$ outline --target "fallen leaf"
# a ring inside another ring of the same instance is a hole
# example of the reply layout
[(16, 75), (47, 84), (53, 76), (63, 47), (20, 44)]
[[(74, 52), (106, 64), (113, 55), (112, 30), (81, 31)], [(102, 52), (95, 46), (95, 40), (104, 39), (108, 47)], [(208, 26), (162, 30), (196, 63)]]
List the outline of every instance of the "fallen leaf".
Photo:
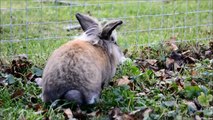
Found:
[(96, 110), (98, 111), (94, 111), (92, 112), (87, 114), (88, 117), (96, 117), (100, 116), (101, 110)]
[(28, 80), (32, 80), (34, 77), (33, 73), (31, 72), (27, 74), (26, 77)]
[(24, 92), (24, 90), (22, 89), (18, 89), (11, 95), (11, 99), (17, 98), (18, 97), (23, 96)]
[(195, 120), (202, 120), (200, 116), (196, 115), (195, 116)]
[(188, 106), (188, 110), (189, 114), (193, 114), (196, 110), (197, 112), (197, 108), (194, 102), (190, 101), (186, 101), (186, 105)]
[(192, 86), (197, 86), (198, 85), (196, 81), (194, 80), (192, 80), (191, 83)]
[(147, 62), (151, 65), (152, 65), (156, 64), (157, 60), (155, 59), (146, 59)]
[(131, 82), (128, 78), (128, 76), (123, 76), (122, 78), (117, 80), (117, 85), (119, 86), (123, 85), (127, 85), (131, 83)]
[(174, 51), (178, 50), (178, 48), (176, 44), (176, 38), (177, 40), (176, 36), (171, 36), (173, 37), (169, 37), (171, 38), (165, 42), (167, 46), (168, 46), (170, 50)]
[(73, 116), (73, 118), (81, 120), (84, 120), (88, 118), (86, 113), (79, 108), (81, 107), (78, 107), (77, 110), (76, 110), (72, 112)]
[(141, 96), (145, 96), (147, 94), (144, 92), (139, 92), (141, 93), (137, 93), (136, 96), (141, 97)]
[(135, 120), (145, 120), (149, 118), (149, 115), (153, 110), (149, 108), (144, 108), (146, 109), (141, 109), (131, 112), (130, 114), (134, 119)]
[(197, 75), (197, 71), (193, 70), (191, 70), (191, 76), (196, 76)]
[[(122, 119), (120, 120), (135, 120), (131, 115), (127, 114), (123, 114), (122, 117)], [(117, 119), (116, 118), (116, 120), (117, 120)]]
[(181, 70), (181, 66), (177, 63), (175, 61), (174, 66), (174, 70), (179, 71)]
[(34, 75), (35, 74), (37, 77), (41, 77), (43, 72), (43, 70), (37, 67), (32, 67), (32, 71)]
[(205, 50), (205, 56), (206, 58), (210, 58), (211, 59), (213, 55), (211, 54), (213, 54), (211, 50), (207, 50), (206, 52)]
[(6, 84), (6, 78), (0, 76), (0, 85), (5, 86)]
[(196, 60), (195, 58), (187, 56), (184, 56), (184, 62), (188, 64), (195, 64)]
[(36, 104), (34, 105), (33, 106), (34, 110), (37, 111), (42, 110), (42, 105), (40, 104)]
[(122, 115), (122, 113), (120, 109), (116, 107), (116, 108), (111, 109), (108, 114), (109, 114), (109, 116), (110, 120), (112, 120), (116, 118), (117, 118), (117, 117)]
[(167, 58), (166, 61), (166, 67), (171, 70), (172, 70), (174, 62), (174, 59), (170, 58)]
[(184, 88), (184, 82), (182, 78), (177, 77), (175, 80), (178, 86), (182, 88), (180, 89)]
[(161, 79), (159, 80), (164, 80), (168, 78), (168, 77), (171, 75), (167, 73), (165, 69), (162, 69), (156, 72), (154, 72), (155, 75)]
[(188, 50), (186, 51), (185, 51), (180, 54), (185, 55), (186, 55), (192, 51)]
[(6, 80), (5, 80), (8, 84), (12, 84), (15, 83), (15, 80), (13, 75), (10, 74), (6, 76)]
[(68, 109), (63, 109), (64, 113), (66, 117), (66, 118), (71, 119), (73, 118), (73, 114), (70, 108), (66, 108)]
[(131, 115), (121, 112), (122, 111), (118, 108), (112, 108), (114, 109), (110, 110), (108, 114), (109, 114), (109, 116), (110, 120), (134, 120), (134, 119)]

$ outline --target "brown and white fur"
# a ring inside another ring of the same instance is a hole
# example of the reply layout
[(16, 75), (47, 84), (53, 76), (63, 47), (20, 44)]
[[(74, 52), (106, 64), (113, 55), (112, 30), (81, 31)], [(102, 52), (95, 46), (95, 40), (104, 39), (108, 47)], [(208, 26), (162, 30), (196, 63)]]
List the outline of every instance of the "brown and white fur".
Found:
[(120, 20), (108, 22), (102, 27), (99, 22), (95, 19), (89, 16), (78, 13), (77, 12), (76, 16), (84, 32), (80, 37), (66, 43), (54, 51), (48, 60), (44, 70), (42, 79), (41, 83), (42, 89), (42, 100), (45, 102), (52, 102), (58, 99), (65, 99), (77, 102), (79, 104), (93, 104), (99, 99), (101, 91), (105, 85), (107, 85), (109, 81), (115, 74), (117, 65), (121, 63), (125, 58), (123, 54), (120, 49), (116, 43), (117, 38), (115, 28), (123, 23)]

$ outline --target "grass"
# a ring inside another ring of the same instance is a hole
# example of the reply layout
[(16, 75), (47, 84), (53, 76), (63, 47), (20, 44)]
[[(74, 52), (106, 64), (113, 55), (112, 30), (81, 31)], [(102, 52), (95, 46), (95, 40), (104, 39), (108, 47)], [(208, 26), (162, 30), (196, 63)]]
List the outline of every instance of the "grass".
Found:
[[(75, 5), (71, 7), (50, 2), (40, 3), (33, 0), (21, 1), (23, 0), (12, 0), (12, 5), (9, 0), (0, 0), (0, 7), (1, 8), (0, 15), (1, 19), (0, 34), (0, 61), (11, 61), (14, 55), (27, 54), (35, 67), (43, 68), (46, 60), (53, 50), (57, 48), (64, 43), (68, 41), (74, 36), (78, 36), (82, 31), (78, 30), (67, 31), (62, 28), (72, 23), (73, 24), (78, 24), (75, 17), (75, 13), (90, 13), (100, 20), (116, 18), (122, 19), (124, 23), (118, 31), (119, 35), (118, 42), (122, 49), (128, 48), (131, 54), (133, 60), (142, 56), (140, 52), (145, 53), (146, 58), (162, 60), (167, 54), (159, 44), (152, 46), (152, 43), (163, 43), (171, 37), (175, 36), (177, 41), (190, 40), (191, 43), (198, 41), (206, 44), (213, 39), (212, 19), (212, 1), (204, 0), (199, 3), (194, 0), (189, 0), (188, 3), (184, 0), (180, 0), (167, 2), (146, 2), (128, 1), (114, 0), (113, 3), (105, 1), (82, 0), (74, 1), (79, 4), (87, 4), (87, 6), (81, 6)], [(133, 61), (129, 61), (118, 70), (114, 80), (115, 81), (123, 76), (129, 76), (135, 85), (134, 87), (128, 85), (120, 86), (112, 86), (105, 88), (102, 94), (101, 102), (91, 109), (91, 111), (102, 110), (101, 115), (93, 119), (106, 119), (109, 110), (113, 107), (118, 107), (124, 112), (130, 112), (142, 107), (150, 107), (155, 110), (151, 117), (158, 119), (176, 119), (180, 118), (185, 119), (193, 118), (193, 115), (198, 115), (205, 111), (204, 115), (207, 119), (210, 118), (207, 113), (212, 110), (208, 105), (203, 107), (202, 111), (197, 111), (194, 113), (190, 113), (189, 107), (186, 101), (190, 101), (194, 99), (198, 99), (202, 91), (207, 96), (213, 93), (211, 88), (213, 83), (211, 77), (212, 68), (209, 70), (207, 66), (210, 64), (210, 59), (197, 62), (193, 69), (197, 72), (195, 79), (191, 74), (192, 69), (186, 68), (183, 73), (177, 76), (183, 77), (185, 86), (188, 87), (188, 91), (184, 90), (179, 90), (179, 86), (175, 82), (175, 78), (173, 78), (169, 88), (162, 89), (158, 84), (159, 79), (152, 70), (145, 70), (142, 75), (140, 70), (133, 63)], [(53, 109), (51, 105), (44, 104), (39, 97), (41, 90), (33, 81), (26, 81), (26, 78), (10, 78), (5, 74), (0, 72), (0, 78), (3, 76), (12, 82), (10, 85), (0, 86), (0, 118), (11, 120), (19, 119), (38, 120), (46, 118), (55, 119), (64, 119), (65, 117), (62, 108), (67, 105), (71, 108), (72, 104), (66, 103), (59, 106)], [(146, 88), (150, 89), (150, 93), (140, 97), (136, 95)], [(149, 45), (156, 50), (149, 52), (145, 51), (143, 45)], [(198, 88), (189, 86), (194, 79), (200, 85)], [(18, 40), (18, 42), (9, 42), (12, 40)], [(156, 54), (156, 51), (160, 51), (160, 54)], [(185, 95), (190, 98), (182, 98)], [(10, 8), (14, 9), (11, 14)], [(34, 75), (33, 70), (29, 69)], [(203, 85), (205, 88), (199, 87)], [(168, 104), (172, 102), (176, 104)], [(14, 99), (12, 96), (16, 96)]]
[[(120, 18), (125, 22), (121, 29), (119, 29), (119, 43), (122, 48), (128, 48), (134, 46), (146, 45), (149, 44), (167, 40), (172, 36), (178, 35), (177, 37), (178, 41), (185, 40), (198, 40), (196, 39), (209, 40), (212, 36), (212, 7), (212, 2), (207, 0), (203, 1), (199, 4), (194, 0), (186, 2), (184, 0), (167, 2), (146, 2), (116, 1), (112, 4), (109, 2), (99, 1), (100, 4), (96, 1), (91, 0), (86, 2), (87, 6), (71, 6), (73, 7), (56, 4), (51, 2), (43, 3), (35, 2), (34, 0), (22, 1), (14, 1), (10, 4), (9, 0), (1, 1), (1, 8), (7, 10), (1, 10), (1, 26), (1, 34), (0, 39), (5, 41), (18, 40), (21, 42), (10, 43), (12, 42), (1, 42), (1, 56), (11, 56), (19, 54), (28, 54), (29, 56), (34, 62), (39, 64), (45, 60), (53, 50), (70, 39), (73, 36), (79, 35), (82, 31), (76, 30), (68, 32), (62, 28), (70, 24), (77, 24), (75, 13), (79, 12), (84, 13), (90, 12), (94, 16), (101, 20), (103, 18)], [(76, 3), (84, 3), (85, 1), (80, 0)], [(10, 14), (10, 7), (14, 10)], [(39, 41), (34, 39), (46, 39)], [(196, 12), (198, 11), (207, 11), (205, 12)], [(187, 29), (183, 27), (188, 26)], [(176, 13), (176, 15), (172, 14)]]

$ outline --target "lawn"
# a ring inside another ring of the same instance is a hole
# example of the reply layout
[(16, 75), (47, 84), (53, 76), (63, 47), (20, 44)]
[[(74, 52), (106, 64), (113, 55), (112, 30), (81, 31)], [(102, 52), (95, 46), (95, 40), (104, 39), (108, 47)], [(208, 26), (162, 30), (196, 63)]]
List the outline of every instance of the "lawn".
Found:
[[(0, 15), (1, 19), (0, 34), (0, 119), (12, 120), (15, 119), (25, 119), (30, 120), (39, 119), (66, 119), (71, 118), (70, 113), (76, 118), (83, 119), (108, 119), (114, 116), (118, 119), (155, 119), (192, 119), (194, 118), (213, 119), (213, 99), (212, 101), (213, 87), (213, 55), (213, 24), (212, 20), (213, 4), (212, 0), (204, 0), (200, 1), (192, 0), (176, 0), (178, 1), (168, 0), (151, 2), (147, 1), (124, 1), (120, 0), (108, 1), (79, 0), (73, 1), (71, 5), (62, 4), (51, 2), (36, 2), (40, 0), (0, 0), (0, 7), (1, 8)], [(82, 33), (80, 29), (69, 30), (63, 29), (69, 25), (78, 25), (74, 14), (78, 12), (91, 14), (96, 17), (101, 21), (116, 19), (121, 19), (124, 23), (118, 30), (118, 43), (125, 52), (129, 60), (123, 65), (118, 68), (116, 75), (108, 87), (104, 89), (99, 104), (92, 106), (86, 106), (80, 110), (74, 105), (66, 101), (57, 101), (51, 105), (43, 103), (39, 97), (41, 90), (36, 84), (35, 79), (42, 77), (42, 70), (48, 57), (53, 50)], [(28, 55), (28, 60), (13, 57), (22, 54)]]

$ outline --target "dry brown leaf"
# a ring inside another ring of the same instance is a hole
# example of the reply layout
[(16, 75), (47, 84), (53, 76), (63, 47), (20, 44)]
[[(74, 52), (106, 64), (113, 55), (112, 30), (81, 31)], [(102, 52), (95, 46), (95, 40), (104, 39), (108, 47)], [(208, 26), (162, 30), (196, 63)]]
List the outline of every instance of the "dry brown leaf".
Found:
[(146, 59), (147, 62), (151, 65), (152, 65), (156, 64), (157, 60), (155, 59)]
[(162, 69), (156, 72), (154, 72), (157, 77), (164, 77), (165, 75), (165, 69)]
[(178, 48), (176, 44), (172, 43), (170, 43), (172, 50), (174, 51), (178, 50)]
[(144, 108), (146, 109), (141, 109), (131, 112), (130, 114), (134, 119), (135, 120), (143, 120), (143, 118), (149, 116), (149, 115), (153, 110), (149, 108)]
[(176, 83), (179, 85), (177, 86), (181, 88), (179, 89), (183, 89), (184, 87), (184, 83), (182, 79), (178, 77), (177, 79), (176, 77)]
[(196, 60), (196, 59), (192, 57), (186, 56), (184, 60), (187, 64), (195, 64)]
[(197, 71), (193, 70), (192, 69), (191, 74), (192, 76), (196, 76), (197, 75)]
[(192, 86), (197, 86), (198, 85), (196, 81), (194, 80), (192, 80), (191, 83)]
[(174, 59), (170, 58), (167, 58), (166, 61), (166, 67), (169, 68), (172, 66), (170, 65), (174, 63)]
[(144, 92), (139, 92), (141, 93), (137, 93), (136, 96), (141, 97), (141, 96), (145, 96), (147, 94)]
[(170, 39), (166, 41), (166, 45), (170, 48), (170, 50), (174, 51), (178, 50), (178, 48), (175, 42), (176, 42), (176, 36), (172, 36), (174, 37), (170, 37)]
[(205, 57), (210, 58), (211, 60), (213, 53), (211, 50), (207, 50), (206, 52), (205, 50)]
[(131, 83), (131, 82), (128, 78), (128, 76), (123, 76), (122, 78), (117, 80), (117, 85), (119, 86), (123, 85), (127, 85)]
[(82, 111), (80, 107), (78, 106), (76, 110), (72, 112), (73, 114), (73, 119), (77, 119), (82, 120), (87, 119), (87, 115), (85, 111)]
[(34, 110), (37, 111), (42, 110), (42, 105), (40, 104), (35, 104), (34, 106)]
[(87, 114), (88, 117), (96, 117), (100, 116), (101, 112), (100, 110), (96, 110), (98, 111), (94, 111), (92, 112)]
[(186, 55), (192, 51), (188, 50), (183, 52), (182, 51), (182, 55)]
[(153, 73), (162, 80), (164, 80), (170, 76), (171, 75), (167, 74), (165, 69), (162, 69), (156, 72)]
[(72, 119), (73, 118), (73, 114), (70, 108), (65, 109), (64, 110), (63, 109), (64, 113), (68, 119)]
[(134, 117), (130, 116), (132, 115), (127, 114), (123, 114), (122, 117), (122, 119), (120, 120), (135, 120)]
[(113, 119), (117, 118), (122, 115), (122, 113), (120, 109), (116, 107), (116, 108), (111, 109), (108, 114), (109, 114), (109, 116), (110, 120), (115, 120)]
[(181, 66), (177, 63), (175, 61), (174, 66), (174, 70), (179, 71), (181, 68)]
[(16, 98), (22, 96), (23, 96), (24, 92), (24, 90), (23, 89), (19, 89), (17, 90), (11, 95), (11, 99)]
[(26, 77), (29, 81), (30, 80), (34, 77), (33, 76), (32, 72), (31, 72), (27, 74)]
[(134, 120), (134, 119), (131, 115), (121, 112), (122, 111), (118, 108), (113, 108), (113, 109), (109, 111), (109, 116), (110, 120)]
[(0, 76), (0, 86), (5, 86), (6, 84), (5, 80), (6, 78)]

